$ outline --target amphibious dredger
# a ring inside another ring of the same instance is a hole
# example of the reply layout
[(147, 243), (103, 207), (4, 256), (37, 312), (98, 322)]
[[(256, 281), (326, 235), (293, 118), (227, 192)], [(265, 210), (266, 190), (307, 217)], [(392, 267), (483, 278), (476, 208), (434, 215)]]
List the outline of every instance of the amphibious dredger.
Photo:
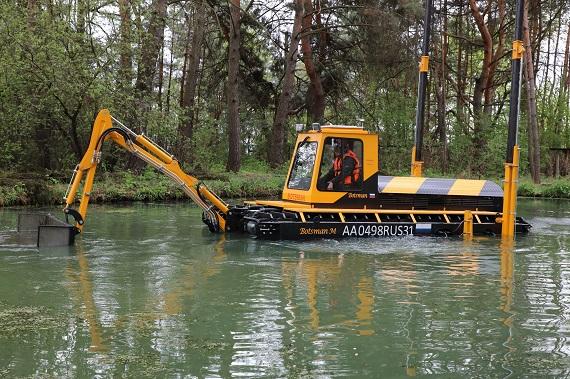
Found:
[[(66, 194), (64, 213), (75, 218), (74, 230), (78, 233), (83, 229), (97, 165), (102, 157), (101, 149), (104, 141), (112, 141), (149, 164), (179, 184), (187, 195), (203, 210), (203, 221), (212, 232), (246, 233), (266, 240), (359, 237), (385, 237), (415, 235), (432, 235), (443, 236), (464, 234), (494, 235), (501, 233), (503, 193), (501, 187), (491, 181), (435, 178), (386, 176), (379, 173), (378, 135), (355, 126), (327, 125), (313, 125), (312, 130), (299, 131), (281, 200), (252, 200), (240, 205), (229, 205), (212, 192), (206, 185), (196, 178), (183, 172), (176, 158), (142, 134), (137, 134), (110, 115), (109, 111), (102, 109), (95, 121), (88, 149), (75, 171)], [(350, 149), (356, 163), (350, 184), (343, 183), (342, 188), (328, 186), (327, 177), (334, 164), (335, 148), (340, 146)], [(517, 233), (526, 233), (531, 226), (518, 216), (514, 225)], [(72, 207), (77, 194), (80, 198), (79, 208), (75, 211)]]

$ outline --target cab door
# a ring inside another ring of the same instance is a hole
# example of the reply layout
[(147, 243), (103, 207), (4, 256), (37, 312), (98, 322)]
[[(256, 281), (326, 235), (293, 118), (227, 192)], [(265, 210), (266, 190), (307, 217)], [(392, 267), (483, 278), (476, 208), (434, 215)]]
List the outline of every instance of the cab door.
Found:
[(320, 136), (316, 134), (303, 133), (298, 136), (295, 151), (290, 165), (289, 174), (285, 183), (282, 199), (305, 202), (310, 202), (315, 180), (318, 174), (318, 167), (317, 162), (319, 162), (321, 157), (320, 144)]

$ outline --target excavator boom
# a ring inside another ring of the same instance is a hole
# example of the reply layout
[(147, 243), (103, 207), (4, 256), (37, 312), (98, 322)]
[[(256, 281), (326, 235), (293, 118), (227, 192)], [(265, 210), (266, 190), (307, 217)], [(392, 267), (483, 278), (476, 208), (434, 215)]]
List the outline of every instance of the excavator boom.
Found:
[[(99, 112), (94, 124), (88, 148), (79, 164), (75, 168), (72, 178), (66, 193), (64, 213), (74, 218), (76, 231), (80, 233), (85, 221), (97, 166), (101, 159), (101, 149), (104, 142), (110, 140), (167, 176), (180, 185), (183, 190), (197, 205), (203, 209), (203, 220), (213, 232), (226, 230), (226, 216), (229, 210), (228, 205), (215, 194), (208, 189), (201, 181), (183, 171), (175, 157), (142, 134), (137, 134), (110, 115), (108, 110), (104, 109)], [(71, 208), (82, 184), (79, 207), (77, 210)]]

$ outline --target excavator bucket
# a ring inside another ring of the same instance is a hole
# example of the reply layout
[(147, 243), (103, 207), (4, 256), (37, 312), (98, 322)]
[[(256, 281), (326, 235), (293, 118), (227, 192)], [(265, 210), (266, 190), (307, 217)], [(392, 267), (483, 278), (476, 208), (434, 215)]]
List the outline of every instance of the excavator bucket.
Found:
[(26, 233), (32, 235), (31, 239), (35, 239), (38, 247), (52, 247), (73, 245), (75, 239), (76, 231), (75, 227), (59, 219), (48, 213), (27, 213), (18, 215), (18, 233)]

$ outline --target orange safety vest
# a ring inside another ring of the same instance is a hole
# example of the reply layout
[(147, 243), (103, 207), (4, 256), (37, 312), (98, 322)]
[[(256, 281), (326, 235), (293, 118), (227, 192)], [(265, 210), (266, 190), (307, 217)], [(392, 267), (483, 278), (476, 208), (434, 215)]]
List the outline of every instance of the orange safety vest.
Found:
[(336, 157), (333, 162), (333, 167), (334, 175), (335, 177), (341, 174), (342, 168), (342, 157)]
[(345, 157), (349, 157), (355, 160), (355, 166), (353, 172), (351, 176), (347, 176), (344, 180), (344, 185), (350, 185), (357, 182), (359, 178), (360, 172), (360, 166), (359, 161), (356, 155), (352, 150), (348, 150), (342, 157), (338, 157), (333, 161), (333, 165), (334, 175), (337, 176), (341, 174), (342, 170), (342, 162)]

